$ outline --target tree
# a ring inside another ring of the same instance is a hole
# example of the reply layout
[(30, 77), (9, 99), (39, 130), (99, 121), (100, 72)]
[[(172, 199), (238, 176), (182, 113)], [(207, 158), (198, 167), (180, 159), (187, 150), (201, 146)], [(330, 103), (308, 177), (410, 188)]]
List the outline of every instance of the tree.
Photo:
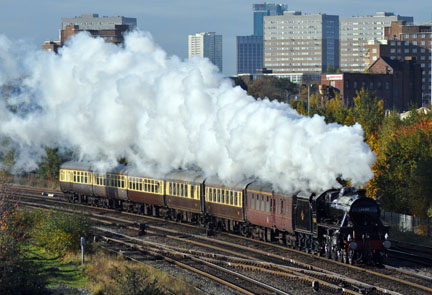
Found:
[(249, 84), (248, 89), (248, 94), (254, 97), (263, 99), (266, 97), (271, 100), (277, 100), (283, 102), (288, 102), (288, 97), (296, 92), (297, 86), (288, 79), (280, 79), (275, 77), (267, 76), (263, 76)]
[(336, 71), (332, 64), (328, 65), (327, 68), (326, 73), (330, 74), (331, 73), (335, 73)]
[(365, 133), (365, 138), (367, 143), (371, 146), (372, 150), (374, 150), (376, 145), (377, 135), (379, 129), (384, 119), (384, 114), (383, 101), (376, 98), (370, 92), (366, 92), (363, 88), (357, 93), (357, 97), (354, 98), (354, 114), (356, 121), (360, 123)]
[(385, 209), (397, 212), (425, 217), (428, 211), (432, 206), (432, 185), (430, 181), (432, 177), (432, 117), (429, 115), (420, 115), (415, 112), (411, 112), (411, 116), (406, 121), (401, 121), (395, 112), (383, 120), (383, 125), (379, 131), (376, 153), (377, 153), (377, 160), (373, 167), (374, 177), (368, 184), (368, 192), (374, 197), (380, 200)]
[(59, 169), (60, 165), (62, 162), (59, 155), (58, 154), (58, 149), (56, 149), (46, 148), (46, 157), (40, 164), (37, 173), (41, 178), (53, 180), (58, 179), (59, 173)]
[(336, 93), (335, 98), (329, 100), (329, 101), (324, 107), (322, 111), (322, 115), (324, 116), (327, 123), (338, 123), (342, 125), (347, 125), (349, 126), (354, 124), (355, 120), (353, 110), (345, 106), (338, 93)]
[(0, 184), (0, 289), (2, 295), (23, 294), (46, 294), (45, 289), (46, 282), (39, 272), (35, 265), (25, 260), (22, 248), (24, 242), (31, 223), (25, 214), (21, 211), (17, 211), (17, 204), (10, 196), (6, 194), (6, 190), (4, 184)]
[(233, 82), (234, 86), (240, 86), (242, 89), (247, 91), (248, 89), (248, 87), (244, 80), (240, 77), (231, 77), (231, 79)]

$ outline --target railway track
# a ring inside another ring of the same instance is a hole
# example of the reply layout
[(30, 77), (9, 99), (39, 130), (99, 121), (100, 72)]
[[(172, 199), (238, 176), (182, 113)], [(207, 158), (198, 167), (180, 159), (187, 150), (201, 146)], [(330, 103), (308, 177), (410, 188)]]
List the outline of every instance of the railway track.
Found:
[[(405, 294), (423, 294), (432, 293), (432, 291), (429, 287), (432, 281), (431, 277), (416, 275), (399, 269), (388, 267), (381, 269), (350, 266), (326, 259), (313, 256), (303, 252), (276, 245), (266, 243), (241, 237), (223, 233), (218, 233), (218, 239), (210, 238), (203, 235), (204, 230), (195, 226), (162, 221), (161, 219), (148, 216), (138, 216), (134, 214), (120, 213), (112, 210), (90, 207), (99, 211), (102, 214), (98, 214), (93, 218), (101, 220), (114, 212), (118, 216), (116, 220), (111, 219), (111, 222), (115, 222), (127, 227), (137, 223), (137, 219), (145, 221), (150, 235), (164, 237), (169, 240), (183, 239), (182, 243), (187, 238), (194, 247), (198, 247), (198, 243), (212, 245), (212, 252), (205, 251), (214, 255), (220, 251), (219, 255), (227, 255), (236, 256), (236, 259), (246, 259), (268, 263), (272, 263), (286, 267), (299, 267), (300, 262), (296, 266), (285, 265), (294, 259), (287, 258), (286, 253), (294, 253), (299, 256), (308, 257), (303, 264), (312, 265), (317, 265), (317, 261), (324, 261), (323, 266), (327, 269), (334, 270), (340, 273), (345, 273), (345, 277), (356, 278), (352, 281), (364, 282), (346, 289), (355, 292), (365, 292), (365, 290), (371, 291), (370, 285), (374, 287), (373, 294), (378, 294), (382, 293), (391, 294), (391, 290)], [(64, 208), (64, 202), (52, 197), (45, 197), (44, 201), (48, 200), (57, 204), (62, 203)], [(333, 281), (328, 283), (339, 286), (338, 292), (342, 286), (349, 286), (349, 283), (335, 282), (333, 276)], [(307, 270), (312, 272), (325, 273), (319, 267), (315, 267), (315, 270), (311, 269)], [(365, 280), (358, 276), (362, 273), (364, 278), (366, 274), (375, 280)], [(256, 273), (261, 266), (251, 265), (249, 261), (249, 267), (252, 267)], [(313, 279), (305, 280), (311, 285), (311, 280), (316, 282), (320, 278), (309, 276)], [(162, 228), (162, 224), (171, 224), (173, 229)], [(198, 234), (185, 233), (185, 228), (193, 232), (198, 232)], [(51, 194), (61, 196), (58, 192), (53, 191), (46, 194)], [(25, 193), (26, 189), (18, 188), (21, 194)], [(233, 265), (240, 267), (237, 262), (228, 261)], [(40, 190), (37, 199), (41, 199), (42, 192)], [(85, 207), (81, 205), (75, 205), (81, 208)], [(225, 243), (225, 249), (220, 245)], [(216, 250), (216, 243), (220, 249)], [(262, 247), (262, 249), (255, 249), (255, 247)], [(325, 286), (325, 283), (321, 283), (320, 286)], [(211, 263), (216, 264), (214, 259)], [(279, 254), (283, 251), (285, 255)], [(184, 254), (193, 255), (189, 253), (182, 253)], [(304, 267), (302, 271), (307, 271)], [(230, 253), (227, 250), (234, 251)], [(284, 272), (288, 271), (284, 268)], [(254, 253), (247, 252), (248, 250)], [(224, 241), (220, 240), (222, 237)]]

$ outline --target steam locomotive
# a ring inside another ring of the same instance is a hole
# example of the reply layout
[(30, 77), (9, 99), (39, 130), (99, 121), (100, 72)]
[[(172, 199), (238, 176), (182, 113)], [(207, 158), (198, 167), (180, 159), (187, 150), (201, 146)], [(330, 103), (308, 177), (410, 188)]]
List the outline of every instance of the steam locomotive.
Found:
[(246, 181), (228, 186), (215, 177), (205, 178), (200, 172), (179, 170), (171, 173), (162, 178), (148, 177), (137, 172), (133, 167), (120, 165), (108, 173), (97, 173), (89, 163), (67, 162), (60, 167), (60, 181), (61, 189), (70, 201), (84, 203), (96, 206), (114, 208), (142, 214), (165, 217), (180, 221), (202, 224), (208, 228), (240, 233), (245, 236), (257, 238), (267, 241), (275, 241), (288, 246), (348, 263), (370, 262), (380, 264), (391, 244), (388, 238), (389, 227), (381, 223), (379, 206), (375, 200), (367, 197), (365, 191), (349, 187), (328, 190), (318, 195), (301, 192), (290, 194), (274, 190), (271, 184), (258, 181)]

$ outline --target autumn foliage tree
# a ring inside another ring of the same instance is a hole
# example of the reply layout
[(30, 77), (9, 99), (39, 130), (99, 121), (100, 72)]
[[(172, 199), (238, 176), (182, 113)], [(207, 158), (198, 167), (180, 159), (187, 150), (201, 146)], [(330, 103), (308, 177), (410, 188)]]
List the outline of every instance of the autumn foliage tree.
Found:
[(385, 119), (382, 127), (379, 131), (379, 138), (376, 149), (377, 159), (373, 167), (374, 177), (369, 183), (368, 188), (369, 193), (374, 197), (380, 200), (387, 210), (424, 217), (428, 216), (428, 211), (432, 206), (432, 115), (419, 114), (415, 111), (412, 111), (410, 116), (405, 120), (401, 120), (398, 114), (393, 113)]

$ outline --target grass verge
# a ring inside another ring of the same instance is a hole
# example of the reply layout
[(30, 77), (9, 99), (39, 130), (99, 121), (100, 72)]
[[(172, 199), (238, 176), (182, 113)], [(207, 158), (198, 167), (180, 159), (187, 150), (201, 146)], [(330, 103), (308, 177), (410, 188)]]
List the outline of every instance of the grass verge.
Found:
[[(62, 258), (54, 256), (36, 247), (27, 246), (25, 258), (36, 265), (43, 277), (48, 283), (47, 287), (52, 290), (59, 287), (63, 287), (80, 288), (89, 290), (93, 295), (132, 294), (124, 290), (125, 286), (130, 286), (138, 283), (143, 289), (147, 288), (147, 294), (203, 294), (199, 290), (193, 287), (191, 283), (181, 277), (176, 278), (164, 272), (145, 264), (131, 261), (119, 256), (100, 250), (93, 254), (86, 256), (86, 263), (82, 266), (80, 254), (68, 255)], [(79, 294), (73, 290), (69, 290), (68, 294)]]

